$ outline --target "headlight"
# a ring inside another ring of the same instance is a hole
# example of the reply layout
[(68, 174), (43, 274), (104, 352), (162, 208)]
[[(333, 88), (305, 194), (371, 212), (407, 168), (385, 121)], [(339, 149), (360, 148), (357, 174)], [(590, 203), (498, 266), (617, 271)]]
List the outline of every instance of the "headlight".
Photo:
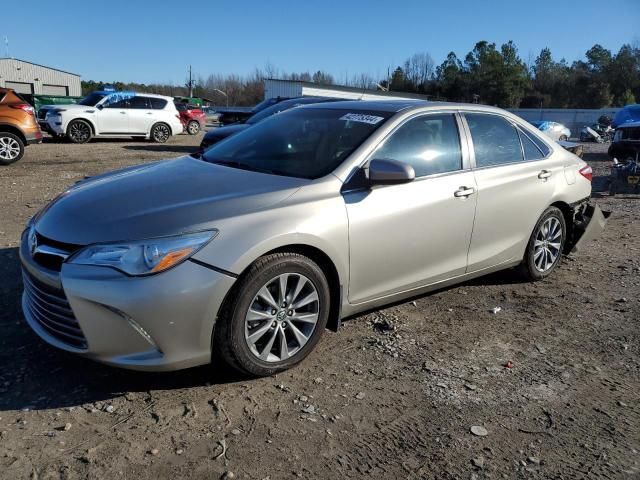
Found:
[(67, 263), (110, 267), (121, 271), (129, 275), (136, 276), (155, 274), (166, 270), (183, 262), (204, 246), (217, 235), (218, 230), (211, 230), (200, 232), (180, 235), (180, 236), (157, 238), (139, 241), (118, 243), (100, 244), (88, 246), (69, 259)]

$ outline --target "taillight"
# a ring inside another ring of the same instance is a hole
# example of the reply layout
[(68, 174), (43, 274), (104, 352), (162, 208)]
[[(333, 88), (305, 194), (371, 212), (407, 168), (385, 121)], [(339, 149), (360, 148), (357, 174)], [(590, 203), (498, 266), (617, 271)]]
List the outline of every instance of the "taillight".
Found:
[(31, 114), (34, 114), (34, 110), (32, 106), (28, 104), (12, 104), (14, 105), (10, 105), (10, 107), (16, 109), (20, 109), (27, 112)]
[(579, 173), (590, 182), (592, 181), (593, 175), (592, 167), (588, 165), (579, 170)]

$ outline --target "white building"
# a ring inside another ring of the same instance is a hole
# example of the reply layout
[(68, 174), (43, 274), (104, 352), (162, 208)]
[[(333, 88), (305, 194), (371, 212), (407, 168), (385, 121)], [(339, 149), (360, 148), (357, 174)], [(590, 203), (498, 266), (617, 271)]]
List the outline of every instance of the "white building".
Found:
[(10, 88), (21, 94), (37, 94), (71, 96), (81, 96), (81, 86), (80, 75), (75, 74), (17, 59), (9, 58), (0, 58), (0, 87)]
[(334, 85), (323, 85), (310, 82), (291, 80), (269, 79), (265, 79), (265, 99), (271, 98), (282, 97), (292, 98), (305, 96), (328, 97), (363, 100), (406, 99), (413, 99), (428, 100), (428, 96), (401, 92), (387, 92)]

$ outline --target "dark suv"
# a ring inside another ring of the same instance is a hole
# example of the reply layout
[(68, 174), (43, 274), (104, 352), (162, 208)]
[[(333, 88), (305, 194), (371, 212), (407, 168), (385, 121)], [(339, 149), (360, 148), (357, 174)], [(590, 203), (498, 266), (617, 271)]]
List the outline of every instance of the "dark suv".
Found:
[(8, 165), (21, 159), (24, 153), (25, 146), (32, 143), (40, 143), (42, 140), (42, 134), (35, 118), (33, 107), (30, 105), (15, 92), (10, 89), (0, 88), (0, 165)]

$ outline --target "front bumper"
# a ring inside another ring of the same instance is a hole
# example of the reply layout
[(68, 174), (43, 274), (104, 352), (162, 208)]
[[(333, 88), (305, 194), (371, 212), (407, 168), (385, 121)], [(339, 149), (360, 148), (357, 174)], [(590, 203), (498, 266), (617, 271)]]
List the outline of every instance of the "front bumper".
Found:
[(42, 318), (49, 310), (46, 304), (42, 306), (42, 295), (35, 303), (28, 287), (23, 294), (23, 311), (28, 324), (44, 340), (54, 346), (110, 365), (136, 370), (159, 371), (175, 370), (208, 363), (211, 359), (211, 340), (217, 314), (224, 299), (235, 279), (189, 260), (168, 271), (148, 277), (130, 277), (108, 268), (63, 263), (60, 273), (45, 269), (34, 261), (27, 247), (25, 234), (19, 252), (25, 276), (29, 276), (45, 289), (59, 290), (66, 300), (86, 340), (86, 346), (74, 346), (48, 329)]

